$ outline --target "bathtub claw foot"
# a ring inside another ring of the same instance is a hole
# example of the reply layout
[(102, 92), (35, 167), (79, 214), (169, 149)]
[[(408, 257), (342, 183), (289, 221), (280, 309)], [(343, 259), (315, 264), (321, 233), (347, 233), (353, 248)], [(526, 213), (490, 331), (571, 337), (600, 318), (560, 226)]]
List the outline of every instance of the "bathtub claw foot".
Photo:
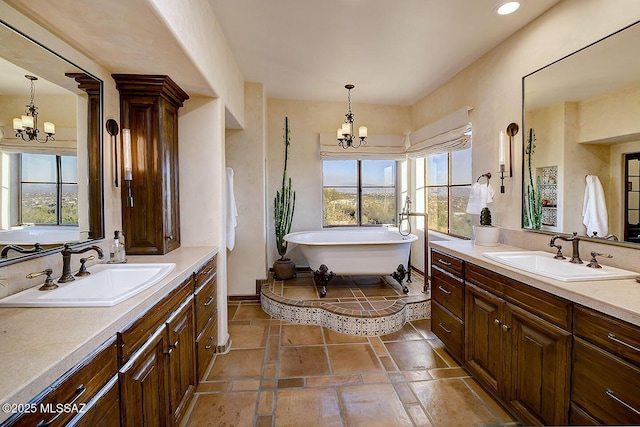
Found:
[(408, 287), (403, 283), (404, 278), (408, 275), (408, 271), (405, 269), (404, 265), (400, 264), (397, 268), (395, 272), (391, 273), (391, 276), (399, 283), (402, 288), (403, 293), (408, 293), (409, 291)]
[(320, 297), (325, 297), (327, 292), (326, 289), (326, 285), (335, 277), (335, 273), (329, 270), (325, 264), (321, 264), (318, 270), (314, 271), (314, 281), (317, 287), (321, 283)]

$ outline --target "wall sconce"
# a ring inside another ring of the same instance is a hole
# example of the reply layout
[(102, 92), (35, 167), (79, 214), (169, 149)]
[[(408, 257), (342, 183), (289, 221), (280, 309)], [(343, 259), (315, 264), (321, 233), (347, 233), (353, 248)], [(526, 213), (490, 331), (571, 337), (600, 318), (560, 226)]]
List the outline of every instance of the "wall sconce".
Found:
[(115, 183), (115, 187), (119, 187), (118, 170), (118, 149), (117, 136), (119, 132), (119, 127), (117, 122), (113, 119), (108, 119), (106, 123), (106, 127), (107, 131), (114, 139), (114, 164), (115, 166), (114, 171)]
[(131, 183), (132, 179), (132, 168), (131, 145), (131, 138), (130, 129), (122, 129), (123, 158), (123, 180), (127, 182), (127, 188), (128, 194), (126, 206), (132, 208), (134, 205), (132, 193), (132, 187)]
[(519, 131), (519, 126), (515, 123), (511, 123), (507, 126), (506, 131), (500, 131), (499, 138), (499, 169), (501, 182), (500, 191), (501, 193), (505, 193), (504, 179), (507, 172), (507, 166), (508, 168), (508, 178), (513, 176), (512, 172), (513, 162), (512, 154), (513, 138)]

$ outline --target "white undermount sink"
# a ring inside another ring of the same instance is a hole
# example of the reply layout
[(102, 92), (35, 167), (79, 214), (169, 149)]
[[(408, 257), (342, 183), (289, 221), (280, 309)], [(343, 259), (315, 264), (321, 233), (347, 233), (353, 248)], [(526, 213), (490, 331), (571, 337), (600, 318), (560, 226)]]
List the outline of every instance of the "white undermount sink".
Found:
[(554, 255), (550, 253), (541, 251), (511, 251), (507, 252), (485, 252), (481, 255), (506, 265), (532, 273), (537, 274), (557, 280), (566, 282), (608, 280), (617, 279), (625, 279), (639, 277), (640, 273), (616, 268), (602, 265), (602, 268), (593, 268), (587, 267), (588, 260), (583, 264), (578, 264), (570, 263), (568, 259), (564, 260), (554, 259)]
[(0, 307), (76, 307), (113, 306), (145, 290), (159, 282), (175, 269), (175, 263), (151, 263), (149, 264), (99, 264), (87, 268), (92, 274), (88, 276), (78, 277), (72, 282), (61, 284), (55, 290), (42, 291), (38, 290), (39, 285), (13, 295), (0, 299)]

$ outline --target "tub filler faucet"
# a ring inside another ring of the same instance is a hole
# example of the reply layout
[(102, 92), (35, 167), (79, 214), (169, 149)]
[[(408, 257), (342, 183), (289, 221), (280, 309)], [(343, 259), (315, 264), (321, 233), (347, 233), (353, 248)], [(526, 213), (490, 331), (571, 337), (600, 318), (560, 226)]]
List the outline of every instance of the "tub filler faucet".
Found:
[(572, 256), (569, 262), (577, 264), (581, 264), (584, 262), (580, 259), (579, 248), (579, 243), (580, 239), (577, 235), (577, 232), (573, 232), (572, 236), (568, 237), (560, 235), (554, 235), (551, 239), (549, 245), (550, 247), (554, 247), (558, 249), (558, 252), (555, 258), (560, 259), (564, 259), (561, 250), (562, 246), (555, 244), (556, 239), (560, 239), (572, 243)]
[(62, 276), (58, 279), (58, 283), (64, 283), (69, 282), (75, 280), (75, 279), (71, 273), (71, 254), (80, 254), (92, 250), (96, 251), (98, 254), (98, 259), (103, 259), (104, 257), (103, 252), (101, 248), (95, 245), (90, 246), (80, 249), (71, 249), (69, 244), (67, 242), (61, 252), (63, 259), (63, 263)]

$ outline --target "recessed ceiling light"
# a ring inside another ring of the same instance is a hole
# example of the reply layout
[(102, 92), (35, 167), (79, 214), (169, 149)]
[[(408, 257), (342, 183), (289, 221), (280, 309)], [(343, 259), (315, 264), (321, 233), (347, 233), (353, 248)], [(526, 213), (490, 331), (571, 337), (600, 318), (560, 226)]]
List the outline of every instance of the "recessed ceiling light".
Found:
[(496, 11), (498, 15), (507, 15), (512, 13), (519, 9), (521, 5), (519, 1), (508, 1), (499, 5)]

